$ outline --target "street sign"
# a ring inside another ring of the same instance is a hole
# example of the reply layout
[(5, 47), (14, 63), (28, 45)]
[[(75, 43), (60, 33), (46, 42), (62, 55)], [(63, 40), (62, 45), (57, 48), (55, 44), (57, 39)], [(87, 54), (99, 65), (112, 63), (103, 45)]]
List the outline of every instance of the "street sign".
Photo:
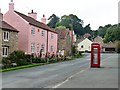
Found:
[(95, 67), (99, 68), (100, 66), (100, 44), (98, 43), (92, 43), (91, 46), (91, 67)]

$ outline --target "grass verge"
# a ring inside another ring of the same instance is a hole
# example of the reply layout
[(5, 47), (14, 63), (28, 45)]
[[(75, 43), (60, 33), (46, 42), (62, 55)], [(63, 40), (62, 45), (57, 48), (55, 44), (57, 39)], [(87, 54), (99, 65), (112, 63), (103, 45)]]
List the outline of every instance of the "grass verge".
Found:
[(42, 63), (40, 64), (33, 64), (21, 66), (13, 67), (11, 68), (1, 69), (0, 72), (3, 72), (15, 70), (26, 68), (38, 66), (44, 65), (46, 63)]
[[(21, 66), (13, 67), (11, 68), (1, 69), (0, 72), (3, 72), (16, 70), (27, 68), (32, 67), (39, 66), (47, 64), (51, 64), (49, 63), (39, 63), (37, 64), (32, 64)], [(73, 60), (78, 58), (82, 58), (84, 56), (82, 55), (79, 57), (74, 57), (70, 58), (67, 60), (66, 60), (55, 62), (53, 63), (63, 62)]]

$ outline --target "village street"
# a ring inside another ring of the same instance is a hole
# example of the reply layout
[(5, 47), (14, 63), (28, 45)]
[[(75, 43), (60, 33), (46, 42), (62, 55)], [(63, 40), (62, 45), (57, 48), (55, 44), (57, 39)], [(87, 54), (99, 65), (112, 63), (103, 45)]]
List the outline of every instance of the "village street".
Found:
[(90, 64), (89, 66), (90, 60), (90, 54), (84, 54), (86, 55), (82, 58), (70, 61), (52, 64), (41, 66), (29, 68), (13, 71), (6, 72), (2, 73), (2, 88), (118, 88), (118, 54), (102, 54), (101, 57), (101, 68), (90, 68)]

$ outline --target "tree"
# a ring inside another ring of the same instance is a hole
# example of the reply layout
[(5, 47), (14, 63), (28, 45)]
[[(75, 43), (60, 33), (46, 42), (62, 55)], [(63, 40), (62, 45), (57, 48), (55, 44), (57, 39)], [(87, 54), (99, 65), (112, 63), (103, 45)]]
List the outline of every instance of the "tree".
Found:
[(117, 25), (113, 25), (107, 29), (106, 33), (104, 37), (104, 41), (107, 42), (111, 41), (120, 40), (120, 26), (116, 24)]
[(90, 24), (86, 25), (84, 28), (84, 32), (87, 33), (92, 34), (92, 30), (91, 29)]
[(56, 23), (58, 23), (60, 18), (54, 14), (53, 14), (47, 19), (50, 20), (48, 24), (49, 27), (54, 28), (56, 27)]
[(103, 26), (105, 27), (100, 26), (98, 30), (98, 35), (102, 37), (103, 39), (105, 35), (107, 30), (111, 25), (112, 24), (108, 24), (108, 25)]
[(120, 41), (117, 41), (117, 53), (120, 53)]

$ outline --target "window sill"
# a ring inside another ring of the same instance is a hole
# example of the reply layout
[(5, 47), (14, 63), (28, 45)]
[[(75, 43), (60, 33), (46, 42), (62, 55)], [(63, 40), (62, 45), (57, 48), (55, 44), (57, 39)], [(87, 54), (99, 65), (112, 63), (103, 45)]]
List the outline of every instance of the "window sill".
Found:
[(2, 57), (8, 57), (8, 55), (2, 55)]
[(10, 40), (4, 40), (2, 41), (8, 42)]

